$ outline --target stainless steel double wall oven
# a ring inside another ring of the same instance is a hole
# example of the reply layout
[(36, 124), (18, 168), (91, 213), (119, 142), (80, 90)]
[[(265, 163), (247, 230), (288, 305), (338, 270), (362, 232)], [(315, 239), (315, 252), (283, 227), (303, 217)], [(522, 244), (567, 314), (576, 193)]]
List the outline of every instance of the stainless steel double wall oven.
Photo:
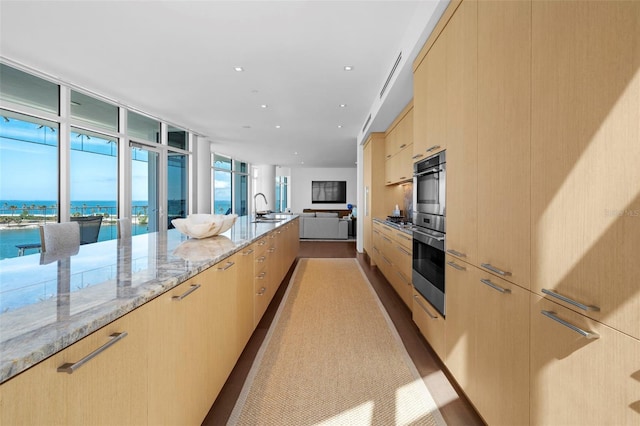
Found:
[(443, 315), (445, 315), (445, 279), (444, 275), (445, 257), (446, 215), (446, 153), (443, 151), (433, 156), (414, 164), (413, 199), (414, 208), (412, 221), (414, 225), (413, 238), (413, 263), (412, 278), (414, 287), (426, 299)]

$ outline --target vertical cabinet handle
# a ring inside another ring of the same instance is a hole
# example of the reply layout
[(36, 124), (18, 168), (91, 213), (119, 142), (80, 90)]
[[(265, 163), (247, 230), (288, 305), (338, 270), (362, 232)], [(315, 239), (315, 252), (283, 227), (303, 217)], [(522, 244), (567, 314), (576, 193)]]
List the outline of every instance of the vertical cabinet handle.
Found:
[(501, 269), (495, 267), (488, 263), (484, 263), (480, 265), (482, 266), (482, 267), (502, 276), (510, 276), (513, 274), (510, 272), (501, 270)]
[(121, 332), (117, 332), (110, 335), (110, 340), (106, 343), (80, 360), (74, 363), (66, 363), (57, 368), (57, 372), (62, 372), (70, 374), (95, 357), (127, 336), (129, 334), (125, 331)]
[(224, 271), (228, 269), (234, 265), (236, 263), (229, 261), (225, 264), (225, 266), (216, 268), (220, 271)]
[(202, 286), (199, 284), (194, 284), (189, 287), (191, 288), (181, 295), (177, 296), (173, 296), (172, 299), (174, 301), (180, 301), (182, 300), (194, 292)]
[(511, 290), (499, 286), (486, 279), (481, 279), (480, 282), (496, 290), (501, 293), (506, 294), (511, 293)]
[(580, 335), (588, 339), (596, 339), (600, 337), (599, 334), (589, 331), (584, 330), (558, 317), (555, 312), (551, 311), (542, 310), (541, 313), (545, 316), (562, 325), (570, 329)]
[(417, 303), (425, 312), (431, 319), (435, 319), (434, 320), (438, 318), (437, 315), (433, 315), (422, 303), (418, 297), (417, 295), (413, 295), (414, 299)]
[(593, 311), (597, 312), (601, 309), (597, 306), (583, 304), (567, 297), (548, 289), (542, 288), (542, 292), (548, 295), (563, 301), (585, 311)]

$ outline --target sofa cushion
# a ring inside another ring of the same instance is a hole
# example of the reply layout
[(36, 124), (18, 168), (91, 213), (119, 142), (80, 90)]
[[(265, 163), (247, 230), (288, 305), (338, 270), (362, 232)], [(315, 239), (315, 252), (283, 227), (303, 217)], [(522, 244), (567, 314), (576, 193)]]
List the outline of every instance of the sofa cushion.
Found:
[(323, 218), (336, 218), (338, 217), (338, 213), (320, 212), (316, 212), (316, 217)]

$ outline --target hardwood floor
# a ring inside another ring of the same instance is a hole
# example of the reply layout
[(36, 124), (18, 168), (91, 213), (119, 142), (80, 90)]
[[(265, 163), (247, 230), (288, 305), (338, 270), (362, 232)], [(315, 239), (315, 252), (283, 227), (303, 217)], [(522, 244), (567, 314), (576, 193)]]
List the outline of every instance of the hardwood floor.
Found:
[[(450, 425), (480, 425), (484, 424), (471, 405), (455, 388), (448, 379), (446, 371), (418, 330), (412, 320), (410, 311), (376, 267), (369, 266), (366, 257), (356, 251), (355, 241), (339, 241), (333, 242), (317, 241), (301, 241), (298, 258), (313, 257), (326, 257), (357, 258), (393, 322), (419, 372), (424, 379), (446, 422)], [(282, 298), (297, 262), (295, 261), (259, 324), (223, 388), (204, 421), (202, 425), (219, 425), (226, 424), (257, 353), (264, 339)]]

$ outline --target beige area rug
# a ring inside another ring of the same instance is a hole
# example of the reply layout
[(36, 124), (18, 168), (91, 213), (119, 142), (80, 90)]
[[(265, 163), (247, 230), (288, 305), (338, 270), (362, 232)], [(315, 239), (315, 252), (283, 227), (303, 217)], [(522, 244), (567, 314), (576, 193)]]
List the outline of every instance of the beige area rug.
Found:
[(229, 420), (229, 425), (446, 425), (442, 417), (410, 358), (387, 314), (356, 259), (314, 259), (300, 259), (266, 338), (260, 350)]

